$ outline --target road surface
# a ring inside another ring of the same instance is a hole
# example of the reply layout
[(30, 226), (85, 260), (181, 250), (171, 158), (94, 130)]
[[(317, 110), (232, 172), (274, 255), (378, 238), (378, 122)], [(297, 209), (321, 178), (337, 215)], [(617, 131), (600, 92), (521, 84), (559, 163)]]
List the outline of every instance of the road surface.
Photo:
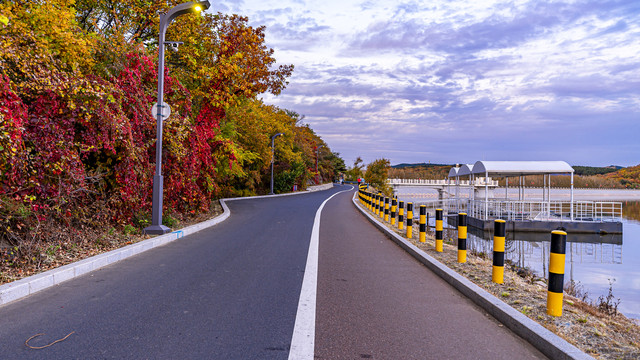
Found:
[[(291, 353), (293, 358), (342, 359), (505, 359), (540, 359), (544, 356), (510, 332), (382, 235), (357, 211), (351, 201), (353, 193), (350, 186), (337, 186), (330, 190), (290, 196), (230, 201), (231, 217), (221, 224), (38, 293), (0, 308), (0, 359), (287, 359), (292, 348), (303, 351)], [(317, 210), (333, 194), (319, 214), (319, 250), (313, 255), (310, 246)], [(292, 334), (306, 327), (312, 331), (311, 342), (300, 345)], [(30, 341), (31, 346), (43, 346), (72, 333), (67, 339), (39, 351), (25, 346), (27, 338), (39, 333), (46, 333)], [(304, 275), (308, 265), (308, 254), (315, 258), (318, 273), (316, 279)], [(302, 288), (310, 289), (313, 302), (305, 303), (300, 299)]]

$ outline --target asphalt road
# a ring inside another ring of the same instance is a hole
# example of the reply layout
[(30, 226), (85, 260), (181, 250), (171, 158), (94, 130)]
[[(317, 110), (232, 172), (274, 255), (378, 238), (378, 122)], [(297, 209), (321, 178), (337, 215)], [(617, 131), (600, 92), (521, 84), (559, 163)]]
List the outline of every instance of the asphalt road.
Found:
[(488, 359), (547, 359), (544, 355), (507, 329), (386, 237), (357, 211), (352, 203), (352, 192), (336, 195), (324, 208), (320, 231), (315, 355), (316, 359)]
[[(227, 202), (232, 214), (230, 218), (216, 226), (70, 281), (0, 308), (0, 359), (286, 359), (288, 355), (315, 213), (322, 202), (332, 194), (345, 188), (292, 196)], [(28, 349), (24, 341), (38, 333), (46, 334), (30, 341), (31, 346), (42, 346), (74, 332), (68, 339), (42, 350)]]
[[(314, 219), (319, 206), (332, 195), (349, 187), (335, 187), (330, 190), (300, 195), (227, 202), (233, 215), (221, 224), (33, 295), (0, 308), (0, 359), (288, 359)], [(315, 331), (315, 359), (535, 359), (544, 357), (521, 339), (516, 337), (377, 231), (351, 204), (352, 191), (337, 195), (325, 204), (320, 224)], [(68, 339), (41, 350), (27, 349), (24, 341), (38, 333), (47, 334), (31, 340), (30, 346), (43, 346), (72, 332)]]

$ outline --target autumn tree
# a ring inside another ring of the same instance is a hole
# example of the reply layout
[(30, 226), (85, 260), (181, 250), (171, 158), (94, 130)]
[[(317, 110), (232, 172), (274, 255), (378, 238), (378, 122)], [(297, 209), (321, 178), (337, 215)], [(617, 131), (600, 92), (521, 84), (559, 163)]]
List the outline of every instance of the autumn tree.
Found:
[[(157, 96), (158, 26), (158, 12), (165, 12), (181, 1), (152, 2), (145, 0), (52, 0), (48, 1), (0, 1), (0, 240), (16, 247), (23, 261), (39, 263), (40, 248), (60, 234), (79, 234), (68, 229), (91, 229), (144, 227), (150, 213), (152, 181), (155, 164), (155, 120), (149, 111)], [(171, 117), (163, 123), (163, 161), (165, 215), (189, 216), (208, 211), (212, 202), (221, 196), (261, 194), (268, 188), (271, 157), (270, 136), (279, 132), (284, 134), (276, 143), (276, 191), (289, 191), (293, 186), (306, 187), (315, 175), (315, 147), (324, 143), (297, 113), (264, 104), (257, 96), (266, 92), (278, 94), (284, 89), (293, 69), (293, 65), (277, 65), (273, 52), (264, 43), (264, 27), (250, 27), (246, 17), (218, 14), (184, 15), (168, 29), (167, 39), (185, 42), (178, 51), (166, 53), (165, 98), (172, 108)], [(319, 165), (321, 176), (331, 179), (341, 167), (339, 156), (326, 147)]]
[(391, 189), (387, 183), (388, 175), (390, 164), (389, 160), (382, 158), (383, 159), (378, 159), (369, 164), (368, 165), (365, 174), (365, 178), (367, 182), (379, 190), (383, 192), (388, 195), (391, 195)]
[(362, 178), (364, 174), (364, 162), (360, 156), (358, 156), (354, 162), (353, 166), (347, 170), (346, 171), (346, 180), (349, 181), (357, 181), (358, 178)]

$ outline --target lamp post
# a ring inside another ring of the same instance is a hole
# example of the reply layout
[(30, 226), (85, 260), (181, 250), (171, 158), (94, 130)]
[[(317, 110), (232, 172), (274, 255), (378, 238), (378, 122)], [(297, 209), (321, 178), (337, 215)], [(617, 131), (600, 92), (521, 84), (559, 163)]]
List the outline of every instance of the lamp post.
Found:
[(274, 160), (275, 156), (274, 141), (276, 137), (283, 135), (283, 133), (278, 133), (271, 137), (271, 148), (272, 152), (271, 161), (271, 174), (270, 191), (269, 195), (274, 195)]
[[(318, 166), (319, 152), (320, 148), (325, 147), (325, 145), (319, 145), (316, 149), (316, 173), (318, 173)], [(318, 183), (318, 178), (319, 174), (317, 174), (316, 177), (316, 183)]]
[(158, 44), (159, 48), (158, 73), (158, 98), (157, 102), (158, 106), (157, 117), (156, 164), (156, 169), (153, 181), (152, 214), (152, 225), (144, 229), (144, 234), (155, 234), (159, 235), (167, 233), (171, 230), (162, 224), (163, 190), (163, 178), (161, 170), (162, 162), (162, 128), (163, 116), (160, 110), (163, 105), (164, 75), (164, 61), (165, 33), (168, 26), (174, 18), (185, 14), (194, 12), (198, 13), (211, 7), (209, 1), (200, 1), (196, 2), (190, 2), (177, 5), (164, 14), (160, 14), (159, 31), (159, 40)]

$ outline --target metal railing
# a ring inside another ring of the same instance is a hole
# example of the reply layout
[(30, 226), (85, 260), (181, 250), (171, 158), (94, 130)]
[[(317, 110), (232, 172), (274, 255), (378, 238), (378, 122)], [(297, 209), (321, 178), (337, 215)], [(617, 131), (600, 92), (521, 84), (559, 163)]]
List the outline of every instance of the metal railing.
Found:
[(541, 221), (547, 221), (554, 220), (565, 221), (569, 220), (578, 221), (622, 221), (622, 202), (574, 201), (573, 206), (573, 219), (571, 219), (571, 203), (566, 201), (525, 201), (491, 200), (487, 201), (481, 200), (475, 200), (468, 203), (467, 208), (469, 215), (483, 220), (502, 219), (516, 221), (528, 220)]
[[(415, 179), (387, 179), (387, 183), (393, 185), (411, 185), (452, 186), (456, 186), (455, 180), (449, 180)], [(475, 181), (475, 186), (485, 186), (498, 187), (498, 181), (489, 179), (487, 180), (484, 178), (477, 178)], [(465, 186), (469, 186), (471, 183), (467, 180), (460, 180), (458, 185)]]

